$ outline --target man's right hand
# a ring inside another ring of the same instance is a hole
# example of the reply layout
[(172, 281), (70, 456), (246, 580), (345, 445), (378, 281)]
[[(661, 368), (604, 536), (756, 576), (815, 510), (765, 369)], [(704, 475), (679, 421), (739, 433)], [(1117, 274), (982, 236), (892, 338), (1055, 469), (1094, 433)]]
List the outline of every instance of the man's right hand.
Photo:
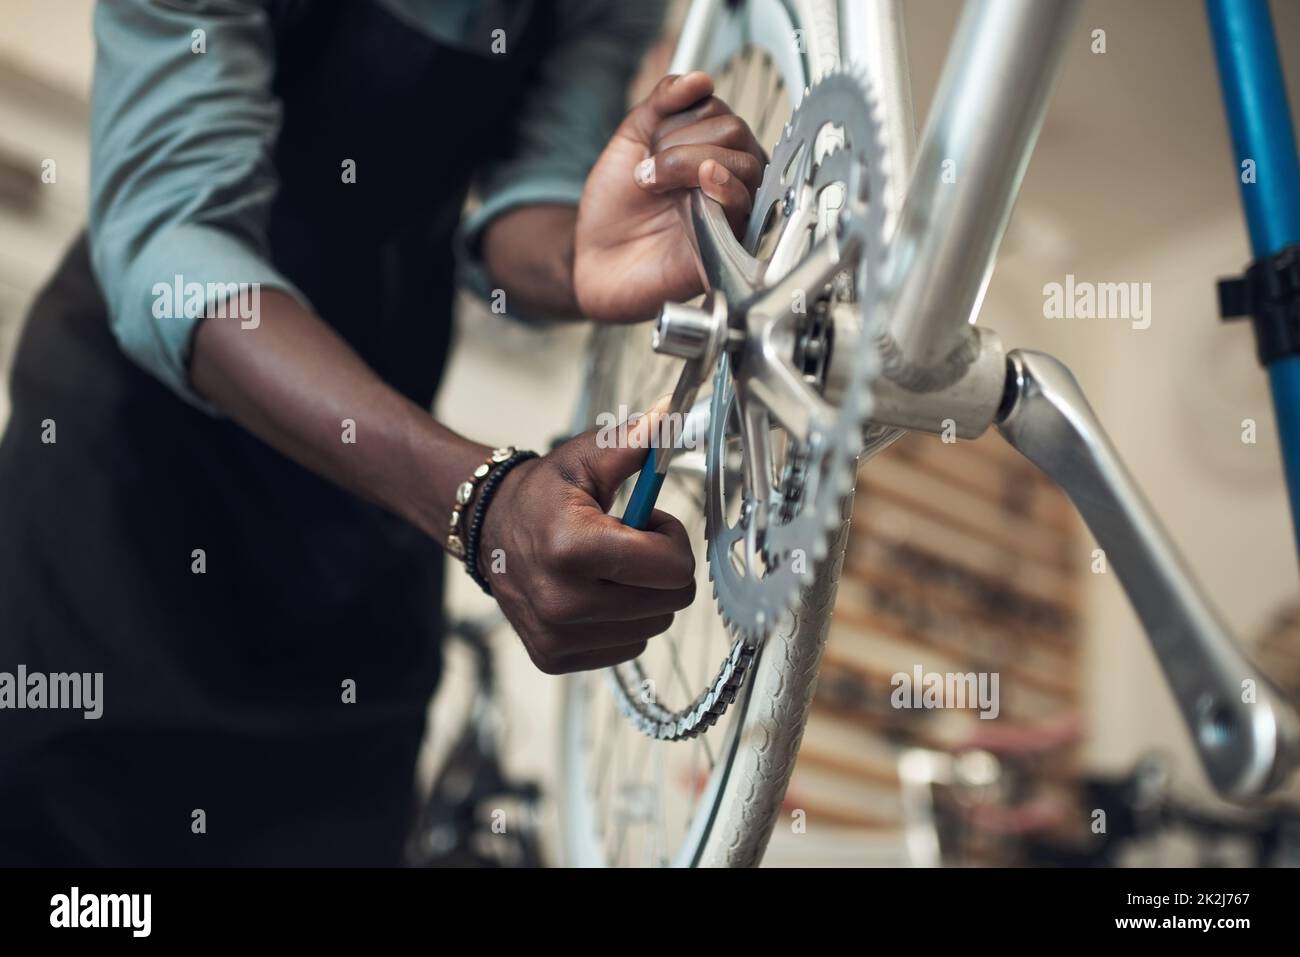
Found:
[(695, 562), (686, 531), (676, 518), (656, 510), (647, 531), (633, 530), (606, 513), (621, 483), (643, 465), (647, 453), (651, 416), (644, 416), (626, 429), (628, 447), (600, 448), (594, 431), (575, 437), (543, 458), (522, 463), (506, 476), (486, 512), (480, 540), (479, 568), (537, 668), (551, 675), (606, 667), (638, 656), (649, 639), (670, 627), (674, 612), (689, 607), (695, 596)]

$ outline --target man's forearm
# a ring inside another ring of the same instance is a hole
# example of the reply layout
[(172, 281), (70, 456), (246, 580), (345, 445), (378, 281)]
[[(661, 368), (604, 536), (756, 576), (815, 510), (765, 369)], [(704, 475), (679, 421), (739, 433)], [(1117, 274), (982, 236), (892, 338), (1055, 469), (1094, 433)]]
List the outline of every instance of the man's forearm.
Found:
[[(222, 318), (204, 319), (196, 332), (190, 370), (192, 383), (204, 398), (279, 451), (313, 471), (404, 518), (443, 544), (456, 487), (486, 456), (488, 447), (469, 441), (433, 421), (430, 415), (383, 382), (328, 325), (283, 292), (267, 291), (262, 294), (260, 324), (252, 330)], [(344, 442), (345, 419), (354, 421), (353, 442)]]
[(562, 319), (578, 318), (581, 314), (573, 288), (574, 239), (577, 211), (575, 207), (558, 205), (538, 205), (517, 208), (503, 214), (491, 222), (484, 232), (482, 253), (493, 282), (505, 291), (508, 308), (513, 312)]

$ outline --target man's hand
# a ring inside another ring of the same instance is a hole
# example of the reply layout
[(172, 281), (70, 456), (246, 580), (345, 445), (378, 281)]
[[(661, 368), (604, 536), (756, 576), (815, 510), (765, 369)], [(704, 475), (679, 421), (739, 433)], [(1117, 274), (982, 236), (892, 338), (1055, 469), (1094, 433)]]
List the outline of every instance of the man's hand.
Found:
[(663, 302), (687, 300), (704, 289), (685, 222), (678, 207), (682, 190), (697, 187), (723, 206), (734, 231), (739, 234), (747, 220), (767, 159), (748, 126), (713, 94), (713, 83), (707, 74), (696, 72), (662, 79), (648, 98), (629, 113), (599, 158), (587, 180), (579, 208), (575, 242), (574, 289), (584, 315), (597, 321), (626, 322), (649, 319)]
[(645, 416), (627, 429), (630, 447), (599, 448), (593, 431), (576, 437), (540, 459), (527, 462), (510, 471), (488, 507), (481, 534), (479, 568), (538, 669), (551, 675), (611, 666), (641, 654), (648, 640), (669, 628), (675, 612), (690, 605), (695, 596), (694, 559), (686, 531), (677, 519), (657, 510), (647, 531), (633, 530), (606, 512), (621, 482), (643, 465), (652, 417)]

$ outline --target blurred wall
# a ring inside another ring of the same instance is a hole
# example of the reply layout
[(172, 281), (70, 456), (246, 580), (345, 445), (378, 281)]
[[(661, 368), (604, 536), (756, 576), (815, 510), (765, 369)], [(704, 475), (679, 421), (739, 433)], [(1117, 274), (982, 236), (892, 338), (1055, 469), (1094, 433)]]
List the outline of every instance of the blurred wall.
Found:
[[(6, 0), (0, 7), (0, 181), (10, 186), (0, 207), (0, 372), (6, 376), (20, 322), (33, 295), (46, 278), (69, 241), (84, 222), (88, 174), (87, 141), (87, 106), (94, 48), (90, 30), (91, 0)], [(9, 406), (7, 388), (0, 392), (0, 424), (7, 420)]]

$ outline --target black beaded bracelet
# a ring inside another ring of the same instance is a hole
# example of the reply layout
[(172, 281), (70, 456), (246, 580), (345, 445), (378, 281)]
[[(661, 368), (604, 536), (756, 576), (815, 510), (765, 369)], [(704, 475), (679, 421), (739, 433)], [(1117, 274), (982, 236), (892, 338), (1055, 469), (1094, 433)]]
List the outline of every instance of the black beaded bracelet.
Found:
[(536, 452), (520, 450), (516, 452), (496, 467), (486, 479), (480, 489), (470, 523), (466, 531), (464, 565), (468, 574), (487, 595), (492, 595), (489, 583), (479, 570), (477, 565), (483, 521), (488, 507), (495, 493), (506, 476), (512, 469), (526, 461), (540, 457)]

